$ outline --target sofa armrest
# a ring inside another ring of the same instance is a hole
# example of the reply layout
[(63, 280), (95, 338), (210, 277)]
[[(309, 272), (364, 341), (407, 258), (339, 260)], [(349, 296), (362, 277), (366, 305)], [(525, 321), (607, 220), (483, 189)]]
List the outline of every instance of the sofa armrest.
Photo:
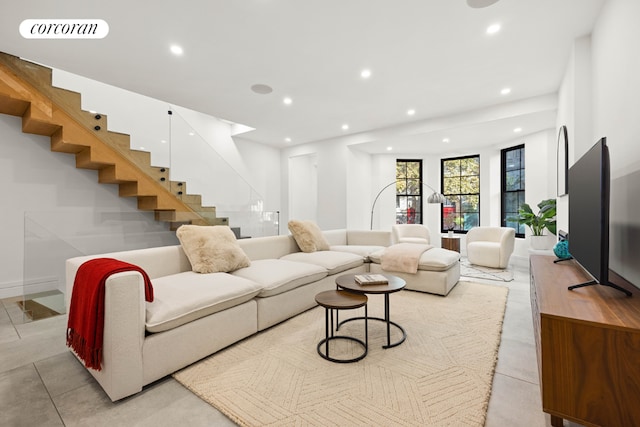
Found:
[(111, 275), (105, 282), (105, 302), (102, 369), (98, 371), (91, 369), (87, 369), (103, 388), (112, 401), (118, 400), (141, 391), (143, 384), (143, 368), (142, 351), (145, 335), (145, 310), (144, 281), (141, 274), (135, 271), (129, 271)]
[(506, 268), (508, 265), (510, 257), (514, 250), (515, 246), (515, 229), (510, 228), (505, 230), (501, 237), (500, 247), (501, 251), (500, 256), (500, 264), (502, 268)]

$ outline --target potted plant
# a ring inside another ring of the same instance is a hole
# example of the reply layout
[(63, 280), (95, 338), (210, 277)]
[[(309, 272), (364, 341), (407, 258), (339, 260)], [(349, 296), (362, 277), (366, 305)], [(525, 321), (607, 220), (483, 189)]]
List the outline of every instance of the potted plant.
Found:
[(547, 249), (549, 245), (547, 243), (548, 239), (545, 238), (543, 233), (546, 228), (551, 234), (556, 234), (556, 199), (546, 199), (537, 204), (539, 209), (537, 214), (533, 212), (532, 208), (526, 203), (522, 204), (518, 211), (518, 217), (511, 219), (529, 227), (531, 231), (531, 245), (533, 249)]

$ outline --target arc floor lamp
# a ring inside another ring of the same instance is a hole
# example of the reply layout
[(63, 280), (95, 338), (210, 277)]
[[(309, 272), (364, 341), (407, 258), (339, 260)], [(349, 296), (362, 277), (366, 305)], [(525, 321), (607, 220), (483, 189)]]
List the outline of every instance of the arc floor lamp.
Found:
[[(438, 204), (445, 203), (447, 199), (443, 194), (437, 191), (427, 184), (421, 181), (420, 183), (431, 190), (432, 194), (427, 197), (427, 203), (434, 204)], [(374, 211), (376, 203), (381, 194), (389, 187), (397, 183), (399, 181), (396, 180), (386, 185), (379, 191), (374, 200), (371, 208), (370, 229), (373, 230), (373, 223)]]

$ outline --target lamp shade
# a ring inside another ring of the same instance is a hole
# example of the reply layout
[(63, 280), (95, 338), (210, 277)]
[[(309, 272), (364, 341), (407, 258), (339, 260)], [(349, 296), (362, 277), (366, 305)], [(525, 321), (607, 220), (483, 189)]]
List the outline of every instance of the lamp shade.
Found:
[(442, 194), (438, 192), (434, 192), (427, 198), (427, 202), (431, 204), (439, 204), (446, 203), (446, 197)]

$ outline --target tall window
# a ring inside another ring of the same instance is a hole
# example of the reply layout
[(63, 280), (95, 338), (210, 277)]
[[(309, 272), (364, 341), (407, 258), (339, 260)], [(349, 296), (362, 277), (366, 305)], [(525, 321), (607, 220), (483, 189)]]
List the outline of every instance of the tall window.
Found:
[(422, 224), (422, 160), (404, 160), (398, 159), (396, 162), (396, 224)]
[(524, 224), (519, 224), (515, 221), (509, 221), (508, 218), (516, 217), (520, 206), (525, 202), (525, 150), (523, 144), (518, 146), (501, 150), (501, 216), (502, 226), (515, 228), (517, 237), (525, 237)]
[(461, 157), (441, 160), (442, 192), (448, 201), (442, 205), (441, 226), (442, 231), (453, 230), (460, 233), (464, 233), (473, 227), (479, 225), (480, 201), (480, 155)]

